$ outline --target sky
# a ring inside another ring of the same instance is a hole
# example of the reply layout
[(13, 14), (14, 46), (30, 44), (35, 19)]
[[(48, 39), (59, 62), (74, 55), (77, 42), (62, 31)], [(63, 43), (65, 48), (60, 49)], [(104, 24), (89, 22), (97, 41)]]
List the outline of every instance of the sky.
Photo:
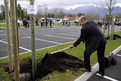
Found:
[[(99, 7), (104, 5), (105, 4), (105, 0), (35, 0), (34, 5), (38, 6), (39, 5), (44, 5), (45, 4), (49, 7), (47, 8), (61, 7), (62, 7), (68, 10), (71, 9), (73, 9), (79, 6), (83, 6), (90, 5), (99, 6)], [(28, 0), (17, 0), (17, 4), (18, 3), (23, 7), (28, 7), (26, 6), (30, 4), (30, 1)], [(117, 0), (117, 2), (116, 6), (120, 6), (121, 8), (121, 0)], [(0, 5), (3, 4), (4, 4), (4, 0), (0, 0), (1, 1)], [(7, 0), (9, 1), (11, 0)]]

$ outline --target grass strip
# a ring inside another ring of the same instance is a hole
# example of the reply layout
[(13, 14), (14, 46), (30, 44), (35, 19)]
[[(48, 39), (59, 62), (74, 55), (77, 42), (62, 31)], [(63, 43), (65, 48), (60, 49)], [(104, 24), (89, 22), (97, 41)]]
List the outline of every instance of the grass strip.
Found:
[[(42, 81), (73, 81), (78, 77), (84, 73), (85, 72), (83, 72), (80, 70), (76, 71), (76, 72), (69, 70), (65, 71), (67, 72), (61, 73), (60, 73), (56, 71), (51, 74), (48, 74), (47, 77), (42, 78)], [(68, 46), (73, 44), (74, 42), (70, 43), (69, 43), (61, 45), (56, 46), (49, 48), (38, 50), (36, 52), (36, 57), (37, 63), (40, 63), (42, 59), (45, 55), (46, 53), (50, 53), (54, 51), (56, 51), (60, 49), (62, 49)], [(77, 47), (72, 49), (68, 49), (64, 51), (66, 53), (74, 56), (80, 59), (84, 60), (83, 58), (83, 56), (84, 58), (83, 53), (85, 49), (85, 45), (84, 43), (77, 46)], [(121, 45), (121, 39), (116, 38), (118, 39), (114, 40), (107, 40), (107, 43), (105, 51), (105, 56), (110, 53), (114, 50)], [(4, 69), (0, 67), (0, 81), (11, 81), (11, 79), (8, 73), (7, 73), (3, 70)], [(96, 51), (91, 55), (90, 59), (91, 65), (92, 66), (98, 62), (97, 60), (97, 56)], [(25, 60), (29, 57), (31, 58), (32, 57), (32, 53), (30, 52), (27, 53), (19, 55), (20, 59), (24, 59)], [(0, 59), (0, 65), (4, 63), (8, 63), (8, 58), (3, 58), (5, 59)], [(121, 36), (121, 31), (119, 31), (117, 32), (114, 33)]]

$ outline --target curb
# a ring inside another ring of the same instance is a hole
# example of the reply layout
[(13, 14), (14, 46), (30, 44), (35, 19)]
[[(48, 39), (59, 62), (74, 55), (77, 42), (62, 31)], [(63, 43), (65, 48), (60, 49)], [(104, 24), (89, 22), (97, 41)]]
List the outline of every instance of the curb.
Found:
[[(91, 69), (93, 71), (89, 72), (86, 72), (76, 79), (73, 81), (86, 81), (98, 71), (99, 67), (98, 63), (94, 65)], [(115, 50), (111, 53), (116, 54), (121, 50), (121, 44), (119, 47), (115, 49)]]

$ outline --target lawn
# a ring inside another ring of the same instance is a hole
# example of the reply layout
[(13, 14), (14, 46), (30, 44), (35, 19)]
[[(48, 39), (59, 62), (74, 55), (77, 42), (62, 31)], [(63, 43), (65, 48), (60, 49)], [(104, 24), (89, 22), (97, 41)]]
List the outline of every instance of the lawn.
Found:
[[(69, 70), (66, 71), (62, 73), (56, 71), (52, 73), (47, 75), (47, 77), (43, 77), (42, 80), (39, 81), (73, 81), (84, 73), (85, 72), (83, 72), (80, 70), (75, 71)], [(54, 51), (56, 51), (60, 49), (62, 49), (68, 46), (73, 44), (73, 42), (71, 43), (69, 43), (61, 45), (56, 46), (49, 48), (47, 48), (39, 50), (36, 51), (36, 56), (37, 64), (39, 64), (44, 56), (45, 56), (46, 53), (50, 53)], [(76, 48), (70, 49), (65, 50), (64, 52), (70, 55), (72, 55), (82, 60), (83, 60), (83, 53), (85, 49), (85, 44), (83, 43), (79, 45)], [(105, 56), (110, 53), (114, 50), (119, 46), (121, 45), (121, 39), (117, 38), (116, 40), (107, 40), (107, 43), (105, 52)], [(2, 69), (4, 68), (0, 68), (0, 81), (10, 81), (11, 79), (9, 74)], [(95, 65), (97, 62), (97, 55), (95, 51), (91, 56), (90, 61), (91, 59), (91, 66)], [(30, 57), (32, 57), (32, 53), (31, 52), (27, 52), (29, 53), (22, 54), (19, 56), (21, 60), (23, 60), (21, 59), (27, 60), (28, 57), (32, 58)], [(0, 59), (0, 65), (4, 63), (8, 63), (8, 58), (3, 58), (5, 59)], [(121, 31), (117, 32), (114, 33), (121, 36)]]
[[(63, 23), (53, 23), (52, 26), (63, 26)], [(7, 24), (4, 23), (0, 24), (0, 27), (6, 27), (6, 25)], [(24, 27), (22, 22), (20, 25), (20, 27)], [(40, 22), (37, 26), (41, 26)], [(72, 23), (71, 26), (73, 25), (74, 26), (76, 24)], [(65, 26), (67, 25), (65, 23), (64, 27)], [(29, 26), (31, 27), (31, 23)], [(10, 25), (11, 25), (11, 24), (10, 23)], [(36, 27), (36, 24), (35, 25)], [(50, 25), (49, 24), (49, 26), (50, 26)]]

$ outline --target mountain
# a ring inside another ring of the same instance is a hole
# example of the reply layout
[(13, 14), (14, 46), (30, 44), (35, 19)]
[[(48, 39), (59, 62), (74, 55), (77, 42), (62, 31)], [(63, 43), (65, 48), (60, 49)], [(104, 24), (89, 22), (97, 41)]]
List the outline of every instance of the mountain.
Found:
[[(87, 6), (80, 6), (74, 9), (67, 10), (63, 8), (62, 8), (64, 13), (69, 13), (74, 14), (83, 13), (87, 15), (89, 13), (99, 14), (101, 18), (104, 17), (105, 14), (109, 14), (108, 9), (107, 11), (104, 7), (92, 6), (94, 5), (91, 5)], [(118, 14), (116, 13), (121, 13), (121, 7), (118, 6), (114, 8), (112, 12), (113, 13)]]

